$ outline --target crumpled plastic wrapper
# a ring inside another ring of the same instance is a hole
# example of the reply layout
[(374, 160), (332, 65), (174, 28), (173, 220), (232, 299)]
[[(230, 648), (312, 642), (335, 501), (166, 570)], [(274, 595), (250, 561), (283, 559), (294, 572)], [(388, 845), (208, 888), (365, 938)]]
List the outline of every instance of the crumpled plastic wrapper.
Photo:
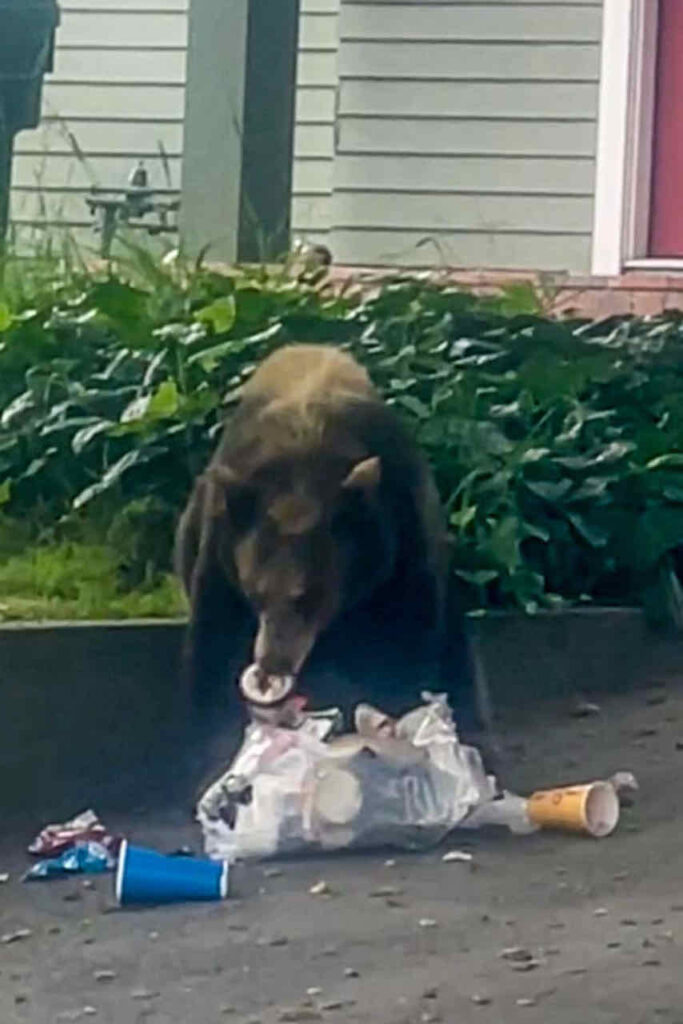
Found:
[(122, 838), (111, 834), (102, 823), (94, 811), (88, 808), (67, 822), (45, 826), (28, 847), (28, 852), (34, 856), (55, 857), (70, 849), (75, 843), (91, 841), (99, 843), (115, 855), (118, 851)]
[(95, 841), (85, 841), (79, 840), (56, 857), (40, 860), (25, 873), (23, 880), (28, 881), (43, 880), (51, 878), (74, 874), (98, 874), (113, 870), (116, 865), (116, 858), (102, 843)]
[(308, 851), (380, 847), (385, 846), (417, 850), (437, 845), (452, 829), (502, 823), (516, 832), (534, 831), (526, 816), (526, 801), (509, 794), (497, 795), (496, 779), (486, 774), (478, 750), (460, 743), (446, 697), (423, 694), (424, 704), (396, 721), (365, 704), (356, 709), (356, 733), (333, 737), (338, 712), (303, 715), (297, 728), (283, 727), (274, 722), (253, 721), (247, 729), (242, 746), (228, 771), (209, 787), (198, 803), (197, 816), (203, 830), (206, 854), (215, 859), (265, 858)]

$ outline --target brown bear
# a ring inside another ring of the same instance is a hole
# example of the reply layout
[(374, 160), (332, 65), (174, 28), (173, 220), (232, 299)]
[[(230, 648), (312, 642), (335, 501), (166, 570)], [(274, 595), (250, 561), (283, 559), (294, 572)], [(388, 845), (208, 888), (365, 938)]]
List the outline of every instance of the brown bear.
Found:
[(296, 344), (278, 350), (263, 362), (247, 383), (209, 466), (197, 481), (177, 531), (176, 565), (190, 599), (191, 615), (186, 648), (188, 674), (197, 703), (209, 710), (235, 693), (238, 673), (253, 658), (266, 673), (299, 675), (304, 688), (346, 703), (359, 699), (373, 699), (391, 712), (418, 702), (421, 688), (446, 690), (454, 701), (456, 716), (468, 730), (481, 726), (481, 707), (461, 617), (449, 606), (447, 540), (439, 499), (429, 467), (400, 418), (378, 395), (365, 371), (350, 356), (332, 347)]

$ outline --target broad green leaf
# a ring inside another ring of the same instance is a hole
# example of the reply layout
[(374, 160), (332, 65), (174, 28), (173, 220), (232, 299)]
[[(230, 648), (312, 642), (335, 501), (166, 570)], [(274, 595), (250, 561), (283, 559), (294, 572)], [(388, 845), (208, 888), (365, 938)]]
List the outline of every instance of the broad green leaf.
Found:
[(226, 333), (231, 330), (236, 321), (237, 309), (234, 295), (229, 295), (220, 298), (199, 310), (195, 315), (200, 322), (210, 324), (216, 334)]
[(574, 512), (567, 512), (566, 517), (579, 535), (593, 548), (601, 548), (605, 546), (609, 540), (609, 536), (603, 529), (588, 521), (582, 516)]
[(76, 455), (80, 455), (90, 443), (93, 440), (98, 436), (111, 430), (114, 425), (111, 421), (105, 420), (101, 420), (97, 422), (84, 427), (75, 434), (71, 442), (72, 449)]
[(146, 418), (159, 419), (165, 419), (173, 417), (177, 413), (179, 406), (179, 397), (177, 387), (174, 381), (169, 379), (161, 382), (151, 398), (146, 413)]
[(11, 481), (8, 479), (4, 479), (0, 484), (0, 508), (9, 502), (11, 495)]
[(572, 484), (570, 480), (562, 480), (557, 482), (539, 481), (533, 481), (525, 479), (524, 484), (532, 493), (548, 502), (555, 503), (561, 502), (567, 495), (572, 488)]
[(504, 567), (508, 572), (512, 572), (519, 564), (521, 556), (520, 549), (520, 522), (514, 517), (508, 517), (501, 520), (492, 531), (485, 548), (488, 554), (493, 558), (495, 562)]
[(477, 511), (477, 505), (464, 506), (450, 514), (450, 523), (455, 529), (463, 530), (475, 519)]
[(4, 303), (0, 302), (0, 333), (7, 332), (12, 325), (14, 319), (8, 306)]
[(137, 468), (158, 456), (160, 452), (158, 448), (148, 448), (146, 449), (135, 449), (127, 453), (109, 467), (99, 481), (77, 494), (73, 501), (74, 511), (82, 508), (96, 497), (106, 492), (116, 484), (132, 469)]
[(464, 580), (477, 586), (485, 586), (497, 579), (500, 573), (496, 570), (480, 570), (472, 571), (457, 569), (456, 574)]

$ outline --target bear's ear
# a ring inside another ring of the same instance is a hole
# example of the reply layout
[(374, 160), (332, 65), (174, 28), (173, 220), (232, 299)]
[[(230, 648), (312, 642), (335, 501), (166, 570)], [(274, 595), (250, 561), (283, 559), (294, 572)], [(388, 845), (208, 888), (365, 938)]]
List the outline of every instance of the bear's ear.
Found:
[(381, 462), (380, 457), (376, 456), (364, 460), (356, 464), (349, 473), (341, 485), (344, 490), (361, 490), (367, 493), (373, 492), (379, 485), (381, 478)]

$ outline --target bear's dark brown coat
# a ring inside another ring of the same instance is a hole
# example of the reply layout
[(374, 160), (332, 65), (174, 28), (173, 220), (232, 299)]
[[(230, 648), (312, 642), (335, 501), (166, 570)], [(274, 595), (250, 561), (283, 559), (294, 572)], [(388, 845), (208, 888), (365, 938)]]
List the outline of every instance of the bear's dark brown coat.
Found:
[(198, 479), (178, 529), (176, 563), (190, 599), (191, 615), (187, 646), (188, 669), (195, 695), (206, 705), (233, 692), (238, 671), (254, 657), (266, 671), (300, 673), (313, 686), (324, 676), (342, 699), (375, 698), (390, 710), (419, 700), (420, 687), (462, 690), (470, 699), (474, 694), (461, 620), (446, 611), (447, 541), (437, 492), (426, 462), (396, 414), (377, 395), (364, 370), (347, 355), (331, 347), (304, 345), (281, 348), (255, 371), (205, 473)]

